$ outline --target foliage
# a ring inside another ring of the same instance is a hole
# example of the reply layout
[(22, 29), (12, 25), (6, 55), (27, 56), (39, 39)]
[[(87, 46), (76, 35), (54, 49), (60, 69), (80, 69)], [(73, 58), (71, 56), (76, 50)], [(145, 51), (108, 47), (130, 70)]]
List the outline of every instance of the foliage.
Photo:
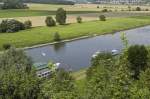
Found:
[(28, 20), (24, 22), (25, 29), (30, 29), (32, 26), (32, 22), (29, 20)]
[(52, 26), (56, 26), (56, 22), (55, 21), (52, 17), (48, 16), (48, 18), (47, 16), (45, 22), (47, 26), (51, 27)]
[(58, 8), (56, 14), (56, 20), (60, 25), (64, 25), (66, 22), (66, 17), (67, 19), (66, 12), (63, 8)]
[(103, 9), (102, 12), (108, 12), (108, 10), (107, 9)]
[(3, 99), (37, 99), (39, 95), (40, 91), (39, 86), (39, 81), (36, 76), (35, 73), (34, 69), (30, 66), (32, 66), (31, 60), (25, 55), (23, 51), (14, 49), (15, 48), (12, 48), (7, 51), (4, 52), (0, 57), (0, 89), (1, 93), (0, 98)]
[(24, 24), (18, 21), (13, 19), (8, 19), (10, 20), (2, 20), (2, 22), (0, 24), (0, 32), (5, 32), (3, 33), (7, 32), (10, 33), (19, 31), (20, 30), (24, 30), (25, 28)]
[(54, 38), (53, 36), (54, 41), (60, 41), (61, 40), (60, 36), (58, 32), (57, 32), (55, 33), (54, 34)]
[(137, 78), (138, 78), (139, 75), (141, 71), (146, 69), (148, 66), (147, 67), (148, 56), (148, 52), (144, 45), (133, 45), (135, 46), (131, 46), (128, 48), (128, 52), (127, 55), (128, 53), (128, 58), (127, 58), (130, 64), (130, 69), (133, 70), (134, 74), (134, 77)]
[(3, 48), (6, 50), (11, 48), (11, 44), (7, 43), (8, 44), (3, 44)]
[(44, 98), (49, 99), (76, 99), (77, 97), (75, 86), (75, 83), (73, 78), (72, 77), (71, 75), (70, 77), (70, 73), (63, 70), (58, 70), (60, 71), (57, 71), (55, 75), (49, 80), (43, 84), (42, 95), (43, 93)]
[(4, 4), (0, 7), (3, 9), (21, 9), (28, 8), (27, 5), (22, 2), (22, 0), (4, 0)]
[(77, 21), (77, 23), (82, 23), (82, 19), (79, 15), (76, 19)]
[(29, 2), (36, 3), (49, 4), (55, 4), (68, 5), (74, 5), (76, 3), (74, 1), (68, 0), (27, 0), (29, 1), (24, 0), (24, 1)]
[(106, 17), (104, 15), (100, 15), (99, 18), (100, 21), (106, 21)]
[(140, 7), (136, 7), (136, 11), (141, 11), (141, 8)]

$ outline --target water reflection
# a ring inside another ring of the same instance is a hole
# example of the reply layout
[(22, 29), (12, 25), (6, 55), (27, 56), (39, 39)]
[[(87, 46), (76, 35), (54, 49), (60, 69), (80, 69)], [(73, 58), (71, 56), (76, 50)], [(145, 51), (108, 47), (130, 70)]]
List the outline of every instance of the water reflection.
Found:
[(53, 49), (57, 52), (61, 50), (65, 50), (65, 46), (66, 46), (65, 42), (60, 42), (62, 43), (57, 43), (53, 45)]

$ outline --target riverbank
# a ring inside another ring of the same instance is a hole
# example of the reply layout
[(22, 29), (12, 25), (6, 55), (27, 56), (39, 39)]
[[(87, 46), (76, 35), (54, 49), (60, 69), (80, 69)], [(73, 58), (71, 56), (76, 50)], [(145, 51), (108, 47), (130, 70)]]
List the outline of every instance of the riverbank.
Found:
[(95, 35), (99, 35), (111, 33), (115, 33), (115, 32), (129, 29), (143, 26), (148, 25), (150, 24), (150, 17), (139, 17), (133, 18), (115, 18), (109, 19), (106, 21), (97, 21), (85, 22), (80, 24), (76, 23), (63, 26), (49, 27), (38, 27), (29, 29), (14, 33), (0, 33), (0, 50), (2, 50), (3, 43), (4, 44), (9, 43), (17, 47), (29, 47), (34, 45), (41, 44), (48, 43), (53, 42), (53, 36), (55, 32), (57, 32), (59, 33), (62, 40), (65, 40), (70, 41), (67, 39), (72, 39), (80, 37), (89, 37)]

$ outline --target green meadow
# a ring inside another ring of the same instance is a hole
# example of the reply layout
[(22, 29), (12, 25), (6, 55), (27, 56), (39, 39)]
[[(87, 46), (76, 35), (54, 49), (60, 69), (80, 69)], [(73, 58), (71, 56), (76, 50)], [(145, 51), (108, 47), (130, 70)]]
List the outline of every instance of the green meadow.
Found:
[(45, 26), (41, 27), (37, 27), (26, 30), (21, 31), (13, 33), (0, 33), (0, 49), (2, 50), (3, 43), (4, 44), (9, 43), (17, 47), (23, 47), (32, 46), (38, 44), (48, 43), (53, 42), (53, 36), (55, 32), (58, 32), (60, 35), (62, 40), (75, 38), (78, 37), (90, 35), (96, 34), (100, 35), (104, 34), (113, 33), (117, 31), (133, 28), (150, 24), (150, 17), (135, 17), (137, 18), (131, 17), (133, 18), (115, 18), (107, 19), (107, 21), (96, 21), (84, 22), (80, 24), (78, 23), (71, 24), (65, 25), (59, 25), (55, 27), (47, 27)]

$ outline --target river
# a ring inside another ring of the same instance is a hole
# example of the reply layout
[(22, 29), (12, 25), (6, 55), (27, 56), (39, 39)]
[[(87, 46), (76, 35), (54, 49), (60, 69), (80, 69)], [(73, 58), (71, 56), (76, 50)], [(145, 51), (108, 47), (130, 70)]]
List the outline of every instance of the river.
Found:
[(34, 63), (47, 63), (51, 60), (55, 62), (58, 62), (64, 64), (68, 69), (68, 67), (75, 71), (85, 68), (86, 68), (91, 65), (90, 64), (91, 56), (97, 51), (110, 51), (114, 49), (120, 50), (124, 47), (120, 38), (121, 37), (121, 33), (125, 33), (127, 38), (130, 45), (133, 44), (139, 44), (150, 45), (150, 26), (144, 26), (146, 27), (142, 27), (134, 29), (124, 31), (115, 33), (113, 34), (102, 35), (85, 39), (78, 40), (54, 45), (48, 45), (37, 48), (34, 48), (25, 50), (27, 54), (27, 55), (31, 57)]

